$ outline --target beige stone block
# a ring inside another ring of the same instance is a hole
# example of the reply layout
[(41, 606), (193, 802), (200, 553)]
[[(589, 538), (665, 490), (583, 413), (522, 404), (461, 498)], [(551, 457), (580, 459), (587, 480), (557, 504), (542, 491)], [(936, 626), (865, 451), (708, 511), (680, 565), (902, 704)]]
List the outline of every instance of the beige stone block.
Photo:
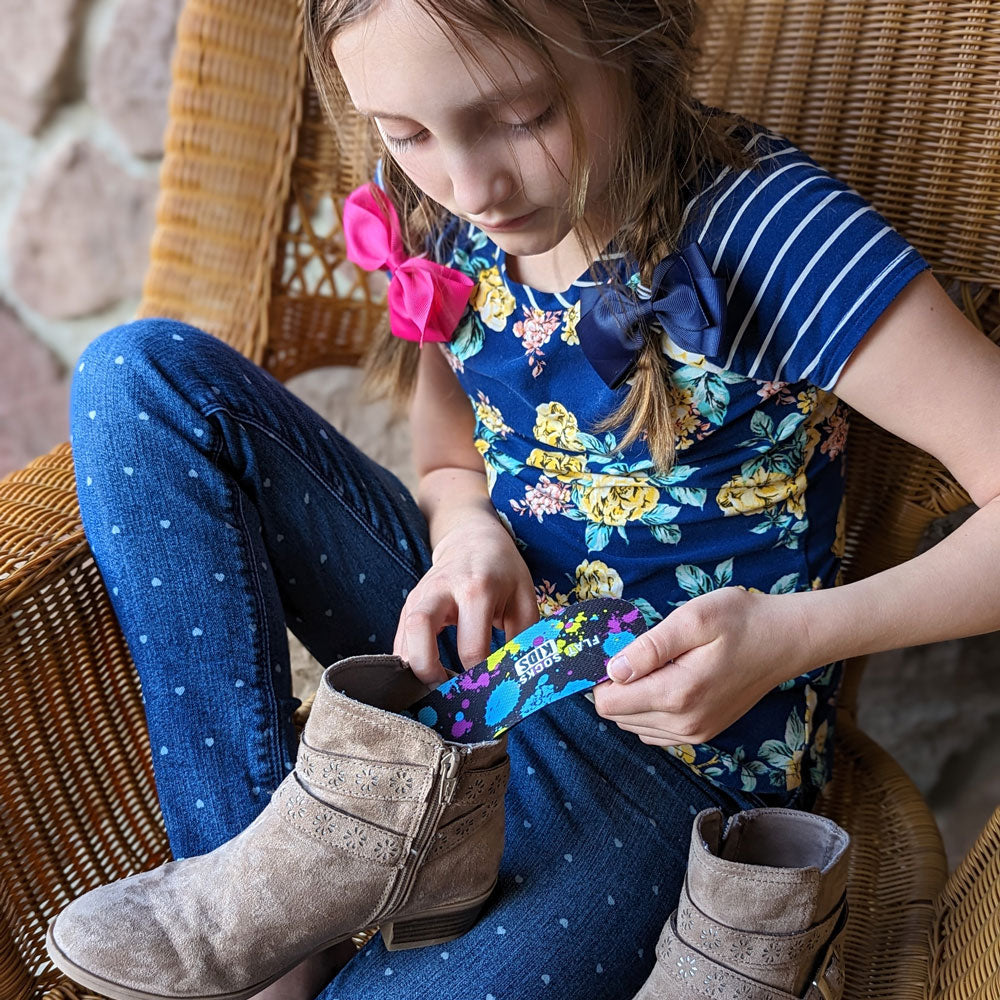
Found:
[(175, 41), (176, 27), (183, 0), (123, 0), (116, 12), (109, 36), (91, 67), (88, 89), (90, 100), (107, 117), (135, 155), (146, 157), (160, 156), (163, 151), (163, 135), (167, 121), (167, 101), (170, 83), (170, 63)]
[(68, 377), (52, 353), (37, 341), (9, 308), (0, 303), (0, 400), (0, 478), (21, 468), (31, 460), (68, 438)]
[(47, 0), (41, 3), (22, 0), (0, 0), (0, 115), (20, 130), (30, 134), (36, 131), (60, 97), (60, 79), (77, 31), (77, 14), (81, 5), (80, 0)]
[(148, 259), (148, 248), (152, 233), (157, 185), (155, 179), (133, 177), (87, 141), (77, 140), (62, 148), (25, 188), (11, 223), (8, 246), (12, 289), (29, 306), (51, 320), (83, 316), (104, 309), (121, 299), (139, 294)]

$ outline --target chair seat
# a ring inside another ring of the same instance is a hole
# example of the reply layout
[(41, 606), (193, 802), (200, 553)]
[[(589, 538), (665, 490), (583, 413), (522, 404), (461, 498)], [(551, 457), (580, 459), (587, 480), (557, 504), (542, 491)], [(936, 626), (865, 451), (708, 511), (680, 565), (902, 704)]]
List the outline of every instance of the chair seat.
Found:
[[(49, 919), (80, 892), (167, 860), (135, 672), (79, 526), (69, 445), (62, 445), (0, 483), (0, 594), (3, 598), (2, 646), (9, 661), (0, 674), (0, 814), (0, 857), (5, 884), (0, 884), (5, 926), (0, 926), (0, 985), (1, 996), (38, 997), (56, 984), (51, 970), (42, 973), (44, 929)], [(924, 1000), (934, 902), (946, 880), (945, 854), (933, 817), (916, 788), (892, 757), (844, 716), (838, 721), (834, 779), (817, 809), (849, 830), (854, 841), (848, 889), (851, 911), (847, 932), (847, 1000)], [(296, 725), (305, 725), (311, 698), (296, 712)], [(63, 980), (61, 997), (75, 997)]]

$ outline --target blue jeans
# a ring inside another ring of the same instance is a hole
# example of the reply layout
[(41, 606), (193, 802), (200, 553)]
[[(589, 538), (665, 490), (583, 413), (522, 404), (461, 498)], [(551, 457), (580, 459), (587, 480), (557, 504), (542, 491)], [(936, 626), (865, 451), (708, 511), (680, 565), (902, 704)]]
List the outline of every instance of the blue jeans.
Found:
[[(396, 477), (367, 458), (275, 379), (216, 338), (173, 320), (143, 320), (111, 330), (87, 347), (74, 374), (71, 402), (72, 444), (83, 525), (140, 676), (160, 804), (174, 857), (204, 854), (235, 836), (257, 816), (294, 763), (297, 750), (286, 625), (323, 665), (352, 654), (389, 651), (404, 598), (431, 564), (426, 523), (412, 497)], [(370, 998), (535, 998), (548, 991), (562, 1000), (632, 997), (652, 966), (655, 941), (677, 898), (684, 872), (693, 814), (712, 805), (729, 812), (765, 804), (756, 794), (730, 794), (696, 775), (678, 760), (599, 719), (588, 700), (570, 697), (523, 721), (510, 732), (511, 779), (506, 799), (507, 838), (498, 891), (475, 929), (446, 946), (387, 953), (377, 937), (320, 993), (323, 1000)], [(444, 666), (461, 670), (452, 630), (439, 641)]]

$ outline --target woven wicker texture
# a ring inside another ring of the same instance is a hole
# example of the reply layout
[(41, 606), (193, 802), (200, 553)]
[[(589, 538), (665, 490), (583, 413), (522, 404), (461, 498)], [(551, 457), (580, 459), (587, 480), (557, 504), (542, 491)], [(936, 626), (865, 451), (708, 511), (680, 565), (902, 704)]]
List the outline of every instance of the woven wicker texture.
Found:
[(305, 70), (297, 0), (247, 0), (243, 3), (187, 0), (179, 25), (174, 60), (157, 221), (139, 315), (180, 318), (224, 339), (258, 363), (264, 354), (271, 294), (271, 275), (287, 194)]
[[(180, 23), (158, 218), (141, 315), (173, 315), (219, 335), (282, 378), (321, 364), (356, 362), (382, 312), (383, 286), (344, 263), (339, 207), (342, 194), (364, 179), (365, 132), (346, 110), (340, 145), (322, 121), (301, 62), (297, 0), (188, 0)], [(70, 1000), (86, 995), (49, 968), (41, 945), (48, 919), (81, 891), (166, 860), (168, 852), (157, 805), (137, 680), (78, 522), (69, 449), (63, 445), (0, 485), (0, 998)], [(1000, 219), (998, 215), (1000, 1), (715, 0), (708, 23), (701, 95), (781, 130), (862, 191), (955, 285), (955, 293), (987, 332), (1000, 331)], [(897, 764), (843, 718), (834, 781), (821, 807), (855, 835), (848, 951), (850, 997), (996, 996), (997, 822), (950, 884), (937, 921), (933, 994), (927, 992), (931, 905), (945, 879), (943, 854), (932, 816)], [(937, 464), (856, 417), (850, 442), (848, 579), (873, 572), (910, 555), (930, 520), (968, 500)], [(844, 699), (853, 705), (855, 670)]]
[(931, 975), (927, 994), (928, 1000), (996, 1000), (1000, 995), (1000, 808), (999, 806), (966, 857), (949, 879), (937, 905), (931, 947), (932, 952)]
[(157, 802), (137, 677), (80, 526), (69, 445), (64, 444), (0, 482), (0, 837), (0, 998), (36, 997), (65, 981), (45, 959), (43, 944), (48, 919), (82, 891), (168, 859), (167, 842)]
[(798, 0), (709, 0), (713, 7), (703, 45), (709, 70), (702, 96), (708, 103), (744, 112), (792, 138), (819, 161), (871, 199), (943, 274), (1000, 286), (1000, 132), (998, 8), (994, 0)]
[(839, 719), (837, 732), (836, 779), (828, 786), (816, 810), (836, 821), (853, 835), (847, 893), (851, 911), (845, 934), (846, 998), (879, 998), (883, 1000), (923, 1000), (928, 965), (927, 932), (932, 919), (933, 901), (944, 883), (947, 867), (937, 826), (909, 778), (889, 755), (846, 718)]

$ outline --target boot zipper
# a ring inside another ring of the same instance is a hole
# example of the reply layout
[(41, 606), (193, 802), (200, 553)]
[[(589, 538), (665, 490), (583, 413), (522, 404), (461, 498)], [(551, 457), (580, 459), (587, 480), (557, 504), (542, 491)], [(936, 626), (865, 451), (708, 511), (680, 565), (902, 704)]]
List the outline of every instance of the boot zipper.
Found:
[(441, 763), (443, 779), (439, 787), (438, 803), (442, 811), (450, 803), (454, 793), (461, 757), (459, 751), (453, 747), (447, 747)]
[(423, 860), (432, 843), (440, 817), (453, 798), (461, 760), (461, 756), (457, 748), (448, 746), (445, 750), (438, 764), (441, 777), (438, 783), (436, 798), (425, 814), (418, 827), (407, 861), (408, 868), (383, 910), (383, 915), (392, 914), (402, 902), (407, 899)]

